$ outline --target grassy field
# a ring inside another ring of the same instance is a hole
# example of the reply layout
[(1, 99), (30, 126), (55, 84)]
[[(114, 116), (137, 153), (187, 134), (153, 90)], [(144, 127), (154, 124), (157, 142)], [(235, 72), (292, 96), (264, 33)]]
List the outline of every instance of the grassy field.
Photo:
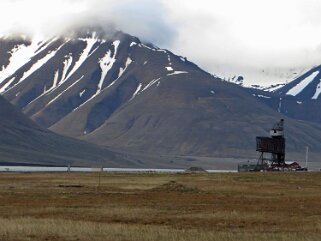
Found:
[(273, 240), (288, 241), (321, 241), (321, 173), (278, 173), (216, 174), (111, 174), (103, 173), (99, 181), (99, 173), (0, 173), (0, 241), (54, 240), (91, 241), (152, 241), (216, 241), (234, 240), (241, 241)]

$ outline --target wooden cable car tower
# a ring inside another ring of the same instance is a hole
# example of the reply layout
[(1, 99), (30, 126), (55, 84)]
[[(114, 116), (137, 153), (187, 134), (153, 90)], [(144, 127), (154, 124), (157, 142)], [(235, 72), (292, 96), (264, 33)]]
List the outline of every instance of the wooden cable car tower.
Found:
[[(265, 170), (272, 167), (283, 168), (284, 168), (285, 164), (285, 149), (284, 126), (284, 120), (282, 119), (277, 123), (276, 123), (270, 131), (270, 137), (256, 137), (256, 142), (257, 146), (256, 150), (261, 153), (261, 154), (258, 160), (258, 166), (261, 166), (263, 170)], [(269, 159), (265, 159), (264, 156), (265, 153), (269, 153), (271, 154), (271, 158)]]

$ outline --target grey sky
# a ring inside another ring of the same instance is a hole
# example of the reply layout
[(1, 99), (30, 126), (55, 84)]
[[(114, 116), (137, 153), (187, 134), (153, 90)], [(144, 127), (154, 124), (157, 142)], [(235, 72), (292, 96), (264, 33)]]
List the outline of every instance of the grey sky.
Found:
[[(178, 54), (185, 56), (211, 73), (221, 73), (227, 76), (242, 74), (252, 80), (261, 80), (264, 71), (278, 73), (289, 71), (290, 68), (299, 69), (321, 63), (321, 1), (316, 0), (184, 0), (64, 0), (0, 0), (0, 34), (22, 29), (29, 32), (47, 34), (58, 32), (74, 24), (93, 22), (98, 22), (104, 25), (113, 24), (119, 29), (144, 39), (164, 48), (168, 48)], [(267, 78), (276, 78), (272, 81), (276, 82), (278, 77), (272, 75)]]

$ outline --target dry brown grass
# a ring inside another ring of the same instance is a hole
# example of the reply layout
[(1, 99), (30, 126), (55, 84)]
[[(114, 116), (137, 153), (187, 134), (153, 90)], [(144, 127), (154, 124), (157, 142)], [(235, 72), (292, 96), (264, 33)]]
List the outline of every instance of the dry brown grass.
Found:
[(162, 174), (102, 174), (100, 186), (98, 188), (98, 173), (34, 173), (0, 173), (0, 240), (16, 241), (41, 240), (123, 241), (127, 240), (134, 241), (155, 240), (160, 241), (201, 240), (234, 240), (243, 241), (270, 240), (321, 241), (321, 173), (259, 173), (237, 174), (178, 174), (174, 175)]

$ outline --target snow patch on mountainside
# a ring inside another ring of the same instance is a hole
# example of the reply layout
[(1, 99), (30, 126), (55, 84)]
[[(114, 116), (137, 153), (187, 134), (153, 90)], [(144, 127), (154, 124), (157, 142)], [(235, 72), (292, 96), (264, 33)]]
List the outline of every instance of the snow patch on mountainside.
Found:
[(132, 101), (136, 96), (136, 94), (137, 96), (142, 88), (142, 83), (140, 83), (137, 88), (133, 95), (129, 101)]
[(312, 82), (319, 73), (319, 71), (316, 71), (314, 72), (299, 83), (288, 91), (286, 94), (289, 95), (295, 96), (297, 95)]
[(169, 65), (172, 66), (171, 57), (169, 53), (167, 56)]
[(157, 87), (161, 84), (160, 83), (161, 78), (157, 78), (159, 79), (154, 79), (150, 82), (143, 88), (143, 84), (141, 82), (138, 86), (132, 97), (129, 101), (132, 101), (135, 97), (143, 92), (157, 83), (156, 87)]
[(129, 65), (133, 62), (129, 56), (126, 61), (125, 66), (124, 68), (120, 68), (119, 74), (118, 78), (120, 78), (127, 69)]
[(7, 82), (1, 89), (0, 87), (0, 93), (3, 93), (8, 90), (7, 89), (11, 84), (12, 83), (13, 83), (15, 79), (15, 77), (12, 78), (8, 81)]
[(157, 49), (157, 52), (163, 52), (165, 54), (168, 52), (164, 49)]
[(37, 51), (42, 44), (43, 42), (38, 39), (33, 39), (30, 45), (26, 45), (22, 44), (17, 46), (10, 52), (11, 56), (9, 60), (9, 64), (5, 67), (6, 66), (2, 66), (2, 70), (0, 72), (0, 83), (1, 83), (6, 79), (12, 75), (20, 68), (30, 61), (32, 57), (36, 55)]
[(68, 80), (81, 66), (86, 60), (88, 58), (91, 51), (93, 47), (98, 41), (98, 39), (94, 33), (91, 38), (79, 39), (80, 40), (86, 42), (86, 46), (82, 53), (81, 54), (78, 60), (75, 64), (73, 68), (69, 73), (65, 80)]
[(271, 99), (271, 97), (263, 95), (258, 94), (260, 95), (253, 94), (254, 98), (255, 97), (267, 99)]
[(155, 79), (153, 80), (143, 88), (142, 92), (146, 90), (152, 86), (160, 80), (162, 78), (157, 78), (159, 79)]
[(166, 75), (169, 76), (183, 74), (188, 74), (188, 72), (186, 71), (175, 71), (172, 73)]
[(278, 112), (281, 113), (282, 107), (282, 98), (279, 99)]
[(99, 62), (102, 73), (101, 71), (101, 77), (98, 84), (98, 88), (96, 94), (99, 94), (102, 88), (104, 80), (109, 71), (112, 67), (115, 61), (114, 56), (111, 56), (111, 51), (109, 50), (105, 55)]
[(43, 66), (51, 59), (53, 58), (62, 46), (59, 47), (59, 48), (55, 50), (50, 52), (43, 58), (37, 61), (28, 71), (24, 73), (22, 77), (19, 81), (18, 83), (19, 83), (23, 81), (27, 78), (32, 74)]
[(83, 76), (77, 80), (73, 83), (67, 88), (60, 93), (54, 98), (49, 102), (48, 103), (46, 106), (46, 107), (50, 105), (60, 98), (61, 96), (75, 85), (85, 77)]
[[(113, 56), (111, 56), (111, 52), (109, 49), (103, 58), (99, 60), (100, 67), (102, 71), (100, 79), (98, 84), (96, 93), (79, 106), (73, 110), (73, 112), (80, 108), (89, 102), (93, 99), (103, 91), (102, 87), (105, 79), (110, 69), (112, 69), (113, 66), (116, 61), (116, 59), (118, 48), (120, 44), (120, 42), (118, 39), (111, 44), (114, 46), (114, 52)], [(105, 88), (106, 89), (110, 88), (113, 84), (114, 85), (118, 78), (117, 79), (113, 81), (110, 85)]]
[(57, 87), (59, 75), (59, 70), (57, 70), (54, 75), (53, 85), (52, 86), (48, 91), (50, 91), (55, 88)]
[(66, 56), (66, 58), (63, 63), (64, 64), (61, 80), (61, 82), (65, 82), (67, 78), (66, 79), (67, 73), (71, 67), (73, 62), (73, 58), (71, 54), (68, 56)]
[(51, 87), (47, 90), (45, 85), (45, 87), (44, 92), (36, 98), (29, 103), (27, 104), (29, 105), (35, 102), (42, 97), (46, 95), (54, 90), (58, 87), (60, 86), (60, 82), (58, 85), (59, 71), (60, 70), (57, 70), (54, 75), (53, 83)]
[(143, 47), (152, 51), (156, 51), (156, 49), (154, 48), (152, 48), (144, 44), (139, 44), (139, 47)]
[(312, 98), (313, 99), (318, 99), (319, 96), (321, 92), (321, 79), (319, 83), (317, 86), (315, 93)]
[(35, 55), (36, 55), (46, 49), (54, 42), (58, 40), (58, 37), (56, 37), (52, 39), (47, 41), (43, 40), (39, 41), (38, 46), (39, 44), (39, 48), (36, 50)]
[(79, 97), (82, 98), (82, 97), (86, 91), (87, 90), (84, 90), (79, 93)]
[(100, 67), (102, 71), (101, 76), (101, 78), (99, 82), (98, 87), (96, 94), (97, 95), (101, 92), (102, 88), (105, 78), (110, 70), (111, 70), (113, 66), (116, 61), (116, 57), (118, 48), (120, 44), (120, 42), (121, 41), (117, 40), (112, 43), (113, 47), (114, 45), (114, 53), (112, 57), (110, 49), (106, 54), (100, 61)]

